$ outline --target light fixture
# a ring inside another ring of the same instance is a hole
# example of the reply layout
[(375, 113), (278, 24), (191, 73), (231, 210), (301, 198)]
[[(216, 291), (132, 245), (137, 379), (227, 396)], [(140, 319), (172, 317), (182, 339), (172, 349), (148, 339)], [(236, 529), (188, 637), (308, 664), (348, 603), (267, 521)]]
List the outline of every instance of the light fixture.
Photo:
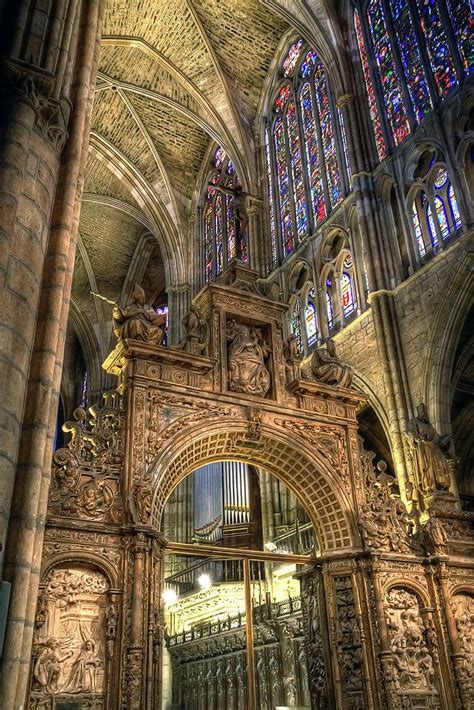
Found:
[(198, 583), (202, 590), (203, 589), (207, 589), (211, 587), (212, 585), (212, 581), (211, 577), (207, 574), (203, 574), (197, 579)]
[(163, 595), (162, 595), (165, 606), (170, 606), (174, 605), (177, 601), (177, 596), (176, 592), (172, 589), (168, 588), (163, 591)]

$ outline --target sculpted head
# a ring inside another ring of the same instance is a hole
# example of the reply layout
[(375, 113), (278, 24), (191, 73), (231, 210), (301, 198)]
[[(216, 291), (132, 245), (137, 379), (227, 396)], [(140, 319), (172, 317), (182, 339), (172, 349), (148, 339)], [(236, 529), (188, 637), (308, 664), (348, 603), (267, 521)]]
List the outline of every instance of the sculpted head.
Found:
[(422, 402), (417, 405), (417, 418), (424, 422), (428, 422), (429, 420), (426, 404)]
[(145, 294), (144, 290), (139, 284), (135, 284), (134, 290), (132, 295), (134, 300), (141, 305), (145, 305)]
[(335, 357), (336, 355), (336, 349), (335, 342), (332, 338), (328, 340), (326, 345), (327, 351), (331, 357)]

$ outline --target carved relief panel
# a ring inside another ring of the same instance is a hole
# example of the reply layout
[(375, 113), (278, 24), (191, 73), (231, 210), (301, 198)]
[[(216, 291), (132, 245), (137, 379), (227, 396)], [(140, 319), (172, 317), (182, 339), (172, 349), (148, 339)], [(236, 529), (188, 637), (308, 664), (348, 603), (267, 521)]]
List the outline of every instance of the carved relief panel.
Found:
[(410, 590), (401, 586), (391, 588), (386, 592), (384, 601), (385, 615), (392, 657), (392, 678), (396, 695), (399, 699), (398, 708), (414, 708), (423, 707), (436, 708), (441, 707), (436, 681), (437, 652), (428, 637), (427, 628), (421, 615), (419, 598)]
[(106, 627), (114, 623), (111, 612), (107, 610), (108, 582), (101, 572), (79, 568), (54, 568), (48, 575), (39, 598), (35, 627), (32, 673), (31, 707), (36, 707), (40, 699), (50, 698), (51, 707), (55, 707), (57, 701), (65, 696), (95, 701), (90, 707), (100, 708), (105, 693)]

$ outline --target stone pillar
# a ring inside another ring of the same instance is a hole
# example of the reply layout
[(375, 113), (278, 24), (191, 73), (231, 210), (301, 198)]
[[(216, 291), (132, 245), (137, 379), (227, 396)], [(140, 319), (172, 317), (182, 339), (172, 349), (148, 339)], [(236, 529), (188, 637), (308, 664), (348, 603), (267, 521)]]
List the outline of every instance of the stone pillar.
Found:
[(183, 329), (182, 322), (184, 317), (189, 310), (191, 301), (191, 290), (189, 284), (183, 284), (176, 286), (170, 286), (167, 288), (169, 313), (173, 314), (170, 318), (168, 336), (168, 346), (179, 343), (183, 336)]
[[(35, 66), (16, 62), (14, 57), (3, 73), (2, 87), (9, 95), (8, 123), (1, 131), (2, 166), (0, 170), (0, 192), (7, 190), (7, 207), (0, 216), (0, 237), (6, 248), (0, 250), (5, 260), (2, 285), (7, 299), (0, 316), (7, 349), (13, 357), (2, 362), (3, 414), (6, 429), (2, 454), (3, 519), (9, 522), (4, 573), (12, 588), (4, 651), (0, 696), (1, 706), (16, 709), (23, 706), (26, 694), (36, 596), (48, 492), (52, 445), (73, 269), (83, 176), (86, 162), (90, 119), (98, 55), (103, 1), (88, 0), (82, 3), (56, 4), (54, 12), (61, 13), (46, 25), (46, 44), (61, 35), (62, 42), (56, 53), (55, 74), (48, 78)], [(62, 33), (56, 33), (59, 17), (62, 23)], [(21, 22), (16, 31), (22, 32)]]

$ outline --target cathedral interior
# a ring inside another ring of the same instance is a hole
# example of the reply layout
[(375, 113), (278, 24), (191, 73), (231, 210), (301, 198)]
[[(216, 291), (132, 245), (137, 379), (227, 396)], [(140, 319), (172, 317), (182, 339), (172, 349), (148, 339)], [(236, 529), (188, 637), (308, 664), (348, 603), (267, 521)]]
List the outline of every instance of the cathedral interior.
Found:
[(7, 710), (470, 710), (474, 707), (474, 154), (473, 13), (468, 0), (6, 0), (0, 4), (0, 275), (3, 306), (0, 310), (0, 709)]

